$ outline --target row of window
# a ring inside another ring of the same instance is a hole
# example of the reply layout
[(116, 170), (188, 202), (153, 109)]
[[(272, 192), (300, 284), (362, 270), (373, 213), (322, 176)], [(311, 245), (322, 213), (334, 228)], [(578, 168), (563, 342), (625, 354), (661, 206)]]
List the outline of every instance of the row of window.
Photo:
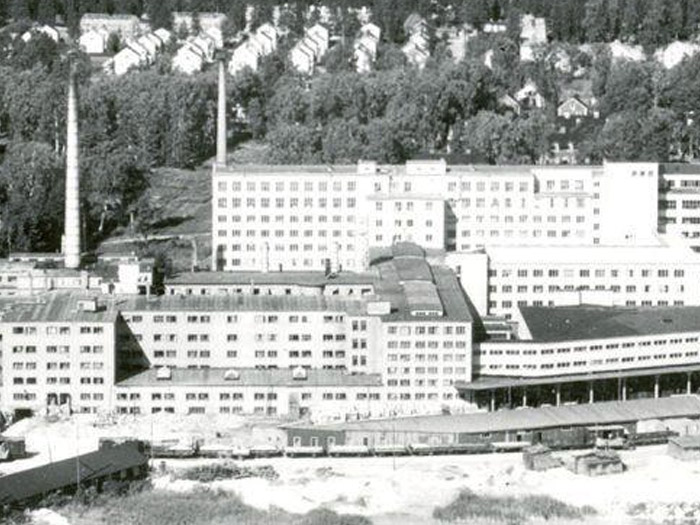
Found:
[[(71, 326), (47, 326), (42, 331), (47, 335), (70, 335), (71, 331)], [(37, 335), (40, 327), (34, 326), (12, 326), (12, 334), (19, 335)], [(104, 333), (104, 326), (96, 326), (84, 325), (79, 327), (78, 328), (78, 333), (83, 334), (100, 334)]]
[(467, 327), (462, 325), (453, 326), (447, 325), (441, 327), (436, 325), (424, 326), (420, 325), (416, 326), (402, 325), (387, 325), (387, 335), (394, 335), (407, 336), (412, 334), (419, 335), (435, 335), (439, 334), (448, 335), (464, 335), (467, 331)]
[(577, 271), (573, 269), (566, 269), (562, 270), (556, 269), (532, 269), (534, 270), (522, 269), (514, 270), (510, 268), (506, 268), (499, 270), (493, 269), (489, 269), (489, 277), (493, 277), (512, 278), (512, 277), (525, 278), (531, 277), (538, 278), (542, 278), (546, 276), (549, 278), (563, 277), (568, 278), (574, 277), (577, 272), (580, 277), (585, 278), (593, 276), (597, 278), (611, 278), (626, 277), (633, 278), (637, 277), (648, 278), (654, 277), (654, 275), (659, 278), (666, 278), (672, 275), (675, 278), (681, 278), (685, 277), (685, 271), (682, 269), (659, 269), (655, 271), (648, 269), (637, 270), (631, 269), (624, 270), (616, 269), (581, 269)]
[[(306, 181), (302, 183), (295, 181), (290, 182), (287, 184), (283, 181), (269, 182), (265, 181), (261, 182), (251, 181), (247, 181), (245, 185), (245, 190), (255, 192), (268, 192), (272, 191), (279, 192), (295, 192), (299, 191), (312, 192), (325, 192), (330, 190), (335, 191), (356, 191), (357, 185), (355, 181), (350, 180), (345, 183), (345, 189), (343, 189), (343, 182), (335, 180), (330, 184), (326, 181), (320, 181), (315, 183), (311, 181)], [(226, 181), (218, 180), (217, 187), (217, 191), (227, 191), (238, 192), (242, 191), (244, 186), (241, 181), (231, 181), (229, 185)]]

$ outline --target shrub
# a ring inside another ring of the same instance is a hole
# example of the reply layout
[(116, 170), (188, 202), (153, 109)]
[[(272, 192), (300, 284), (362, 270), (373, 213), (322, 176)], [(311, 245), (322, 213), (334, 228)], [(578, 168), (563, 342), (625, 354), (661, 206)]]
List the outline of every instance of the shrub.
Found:
[(436, 507), (433, 513), (433, 517), (442, 521), (455, 521), (467, 519), (482, 518), (504, 521), (510, 524), (521, 524), (532, 518), (541, 518), (547, 520), (554, 518), (571, 519), (581, 519), (587, 515), (594, 514), (595, 510), (591, 507), (576, 507), (557, 500), (549, 496), (535, 495), (521, 497), (503, 496), (488, 496), (478, 495), (467, 489), (463, 489), (454, 501), (443, 507)]
[(227, 479), (237, 479), (253, 477), (259, 477), (272, 480), (277, 479), (279, 476), (272, 466), (266, 465), (256, 467), (240, 466), (230, 462), (222, 463), (192, 467), (177, 473), (176, 478), (204, 482), (209, 482)]

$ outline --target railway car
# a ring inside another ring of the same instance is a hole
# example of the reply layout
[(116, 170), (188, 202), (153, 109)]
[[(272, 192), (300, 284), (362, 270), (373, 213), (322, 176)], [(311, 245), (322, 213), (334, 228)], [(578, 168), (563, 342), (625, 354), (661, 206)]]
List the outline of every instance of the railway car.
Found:
[(328, 455), (332, 457), (355, 457), (370, 456), (370, 450), (368, 446), (362, 445), (333, 445), (328, 447)]
[(401, 445), (391, 445), (388, 444), (384, 445), (377, 445), (373, 447), (371, 451), (373, 455), (378, 456), (404, 456), (410, 453), (409, 449), (405, 446)]
[(287, 457), (317, 457), (325, 455), (324, 447), (318, 446), (289, 446), (284, 448), (284, 455)]

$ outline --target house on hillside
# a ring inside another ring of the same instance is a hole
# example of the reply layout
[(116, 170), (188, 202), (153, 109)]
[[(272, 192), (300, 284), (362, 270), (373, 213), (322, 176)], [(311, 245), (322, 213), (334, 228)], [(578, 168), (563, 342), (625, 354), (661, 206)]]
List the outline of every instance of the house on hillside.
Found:
[(172, 37), (172, 32), (164, 28), (158, 28), (160, 29), (156, 29), (153, 33), (157, 38), (159, 38), (163, 45), (163, 46), (167, 45), (170, 41)]
[(513, 95), (515, 100), (520, 104), (521, 109), (540, 109), (544, 108), (546, 103), (537, 86), (533, 81), (530, 80), (525, 83), (525, 85)]
[(314, 72), (315, 62), (314, 46), (305, 38), (298, 42), (290, 51), (290, 60), (294, 68), (298, 71), (305, 74), (310, 75)]
[(519, 102), (510, 94), (505, 94), (498, 99), (498, 105), (506, 110), (511, 112), (516, 115), (520, 115), (521, 111), (521, 107)]
[(419, 69), (423, 69), (430, 57), (430, 53), (426, 40), (412, 39), (402, 46), (402, 51), (407, 59), (408, 63)]
[(414, 12), (409, 15), (404, 22), (403, 26), (404, 34), (408, 36), (418, 32), (427, 32), (428, 26), (427, 22), (424, 17)]
[(290, 50), (290, 60), (294, 68), (298, 71), (308, 75), (313, 74), (316, 65), (322, 58), (328, 50), (330, 43), (330, 35), (328, 29), (320, 24), (316, 24), (305, 31), (304, 37)]
[(107, 34), (113, 33), (117, 33), (122, 41), (126, 41), (137, 37), (141, 34), (149, 31), (147, 24), (142, 23), (137, 16), (133, 15), (119, 14), (110, 15), (102, 13), (85, 13), (80, 20), (80, 33), (84, 34), (91, 31), (103, 31)]
[(424, 68), (430, 56), (430, 44), (428, 34), (428, 25), (424, 18), (415, 13), (410, 14), (404, 23), (404, 31), (407, 36), (407, 41), (402, 47), (402, 51), (407, 59), (408, 63), (419, 69)]
[(233, 75), (247, 67), (254, 71), (257, 70), (259, 59), (275, 51), (277, 47), (278, 33), (276, 29), (271, 24), (267, 23), (262, 25), (244, 42), (234, 49), (228, 65), (229, 74)]
[(80, 35), (78, 42), (81, 49), (88, 54), (104, 54), (106, 51), (109, 34), (104, 30), (92, 30)]
[(521, 16), (520, 51), (520, 60), (524, 62), (527, 61), (533, 61), (535, 57), (534, 53), (536, 46), (546, 44), (547, 40), (546, 27), (546, 18), (536, 17), (530, 14), (526, 14)]
[(577, 164), (588, 160), (580, 158), (580, 152), (582, 143), (596, 135), (604, 123), (595, 105), (595, 99), (586, 104), (578, 95), (573, 95), (564, 100), (557, 108), (557, 116), (555, 122), (556, 128), (551, 137), (551, 148), (549, 157), (547, 161), (554, 164)]
[(194, 38), (189, 39), (184, 45), (179, 48), (172, 61), (172, 69), (189, 75), (202, 70), (204, 65), (213, 61), (216, 45), (214, 39), (205, 33)]
[(573, 95), (564, 100), (557, 108), (557, 116), (562, 118), (583, 117), (593, 116), (593, 112), (589, 106), (577, 95)]
[(317, 45), (317, 60), (320, 60), (323, 56), (328, 51), (330, 43), (330, 34), (328, 29), (324, 26), (320, 24), (316, 24), (306, 31), (306, 35), (315, 41)]
[(373, 23), (366, 23), (361, 26), (360, 31), (360, 36), (367, 36), (377, 41), (381, 38), (381, 28), (377, 25)]
[(61, 35), (58, 29), (52, 26), (44, 24), (39, 26), (33, 27), (21, 35), (21, 39), (25, 42), (27, 42), (36, 34), (43, 34), (50, 38), (55, 42), (59, 42), (61, 39)]
[(211, 37), (216, 48), (223, 48), (223, 28), (227, 18), (226, 14), (215, 12), (204, 12), (200, 13), (184, 12), (173, 12), (173, 27), (177, 32), (184, 28), (190, 35), (195, 29), (195, 16), (200, 29), (199, 33), (204, 33)]
[(131, 69), (142, 65), (147, 56), (146, 51), (133, 41), (120, 51), (110, 60), (105, 63), (105, 70), (119, 76), (124, 74)]

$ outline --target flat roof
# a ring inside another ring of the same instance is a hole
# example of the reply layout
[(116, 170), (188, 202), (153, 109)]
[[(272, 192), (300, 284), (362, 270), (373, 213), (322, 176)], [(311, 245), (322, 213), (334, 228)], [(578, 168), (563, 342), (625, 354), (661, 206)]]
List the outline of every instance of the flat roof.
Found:
[(665, 374), (678, 373), (687, 373), (700, 371), (700, 363), (692, 365), (641, 368), (626, 370), (619, 370), (603, 372), (532, 377), (498, 376), (479, 376), (470, 382), (458, 381), (454, 384), (458, 390), (469, 391), (480, 391), (498, 388), (512, 388), (550, 384), (557, 384), (577, 382), (635, 377), (642, 377)]
[[(656, 237), (658, 244), (643, 246), (506, 246), (490, 246), (485, 249), (492, 264), (538, 264), (544, 266), (555, 264), (569, 264), (579, 267), (583, 265), (608, 265), (633, 264), (639, 266), (649, 264), (667, 264), (671, 266), (694, 264), (700, 264), (700, 257), (692, 251), (689, 247), (665, 245), (662, 238)], [(546, 250), (546, 257), (543, 257), (543, 250)]]
[[(33, 322), (77, 322), (100, 323), (115, 323), (119, 312), (119, 306), (124, 303), (111, 296), (88, 294), (76, 292), (64, 292), (58, 291), (44, 293), (35, 296), (14, 298), (8, 305), (6, 312), (2, 315), (2, 322), (18, 323)], [(78, 308), (78, 302), (84, 300), (95, 300), (97, 298), (98, 310), (94, 312)]]
[(636, 336), (645, 336), (692, 332), (700, 332), (700, 306), (664, 307), (629, 307), (584, 305), (582, 306), (536, 307), (520, 307), (521, 314), (533, 340), (541, 342), (558, 342)]
[[(340, 165), (276, 165), (254, 164), (238, 164), (234, 166), (218, 167), (214, 174), (220, 176), (256, 174), (283, 175), (313, 174), (324, 175), (360, 175), (365, 176), (380, 175), (419, 176), (444, 176), (444, 165), (441, 161), (433, 159), (418, 161), (409, 161), (409, 165), (413, 170), (417, 164), (422, 168), (420, 173), (412, 174), (407, 172), (407, 164), (391, 165), (377, 163), (373, 167), (377, 170), (366, 173), (358, 173), (358, 167), (366, 169), (372, 167), (358, 164)], [(500, 165), (478, 164), (455, 164), (446, 166), (447, 172), (456, 175), (531, 175), (537, 172), (546, 172), (568, 174), (574, 171), (586, 171), (591, 172), (603, 169), (601, 165)], [(434, 164), (435, 170), (429, 170)]]
[(349, 285), (356, 284), (373, 284), (377, 277), (374, 273), (356, 273), (344, 271), (328, 276), (325, 272), (319, 271), (250, 272), (224, 272), (204, 271), (182, 273), (165, 280), (165, 285), (271, 285), (291, 285), (320, 287), (337, 284)]
[[(203, 387), (222, 386), (234, 388), (239, 387), (297, 387), (301, 388), (312, 387), (378, 387), (382, 385), (380, 374), (350, 374), (345, 371), (336, 369), (305, 369), (306, 377), (302, 379), (294, 379), (294, 369), (285, 368), (271, 369), (241, 368), (232, 367), (228, 368), (171, 368), (171, 379), (157, 379), (157, 368), (151, 368), (118, 382), (116, 387), (167, 387), (172, 386)], [(225, 374), (232, 371), (238, 372), (238, 379), (226, 379)]]
[(409, 417), (389, 419), (357, 421), (334, 424), (313, 426), (305, 425), (291, 425), (287, 428), (297, 427), (333, 431), (360, 432), (383, 432), (465, 434), (542, 429), (558, 427), (607, 425), (653, 419), (688, 417), (700, 417), (700, 397), (693, 395), (667, 398), (601, 402), (600, 403), (506, 410), (455, 415), (444, 415)]
[(292, 295), (251, 295), (247, 294), (225, 295), (196, 295), (139, 296), (127, 298), (121, 306), (121, 310), (125, 312), (173, 312), (180, 311), (184, 312), (243, 311), (284, 312), (301, 311), (342, 311), (352, 315), (366, 315), (366, 304), (371, 301), (372, 296), (359, 297), (353, 296), (328, 296), (316, 295), (312, 296)]

